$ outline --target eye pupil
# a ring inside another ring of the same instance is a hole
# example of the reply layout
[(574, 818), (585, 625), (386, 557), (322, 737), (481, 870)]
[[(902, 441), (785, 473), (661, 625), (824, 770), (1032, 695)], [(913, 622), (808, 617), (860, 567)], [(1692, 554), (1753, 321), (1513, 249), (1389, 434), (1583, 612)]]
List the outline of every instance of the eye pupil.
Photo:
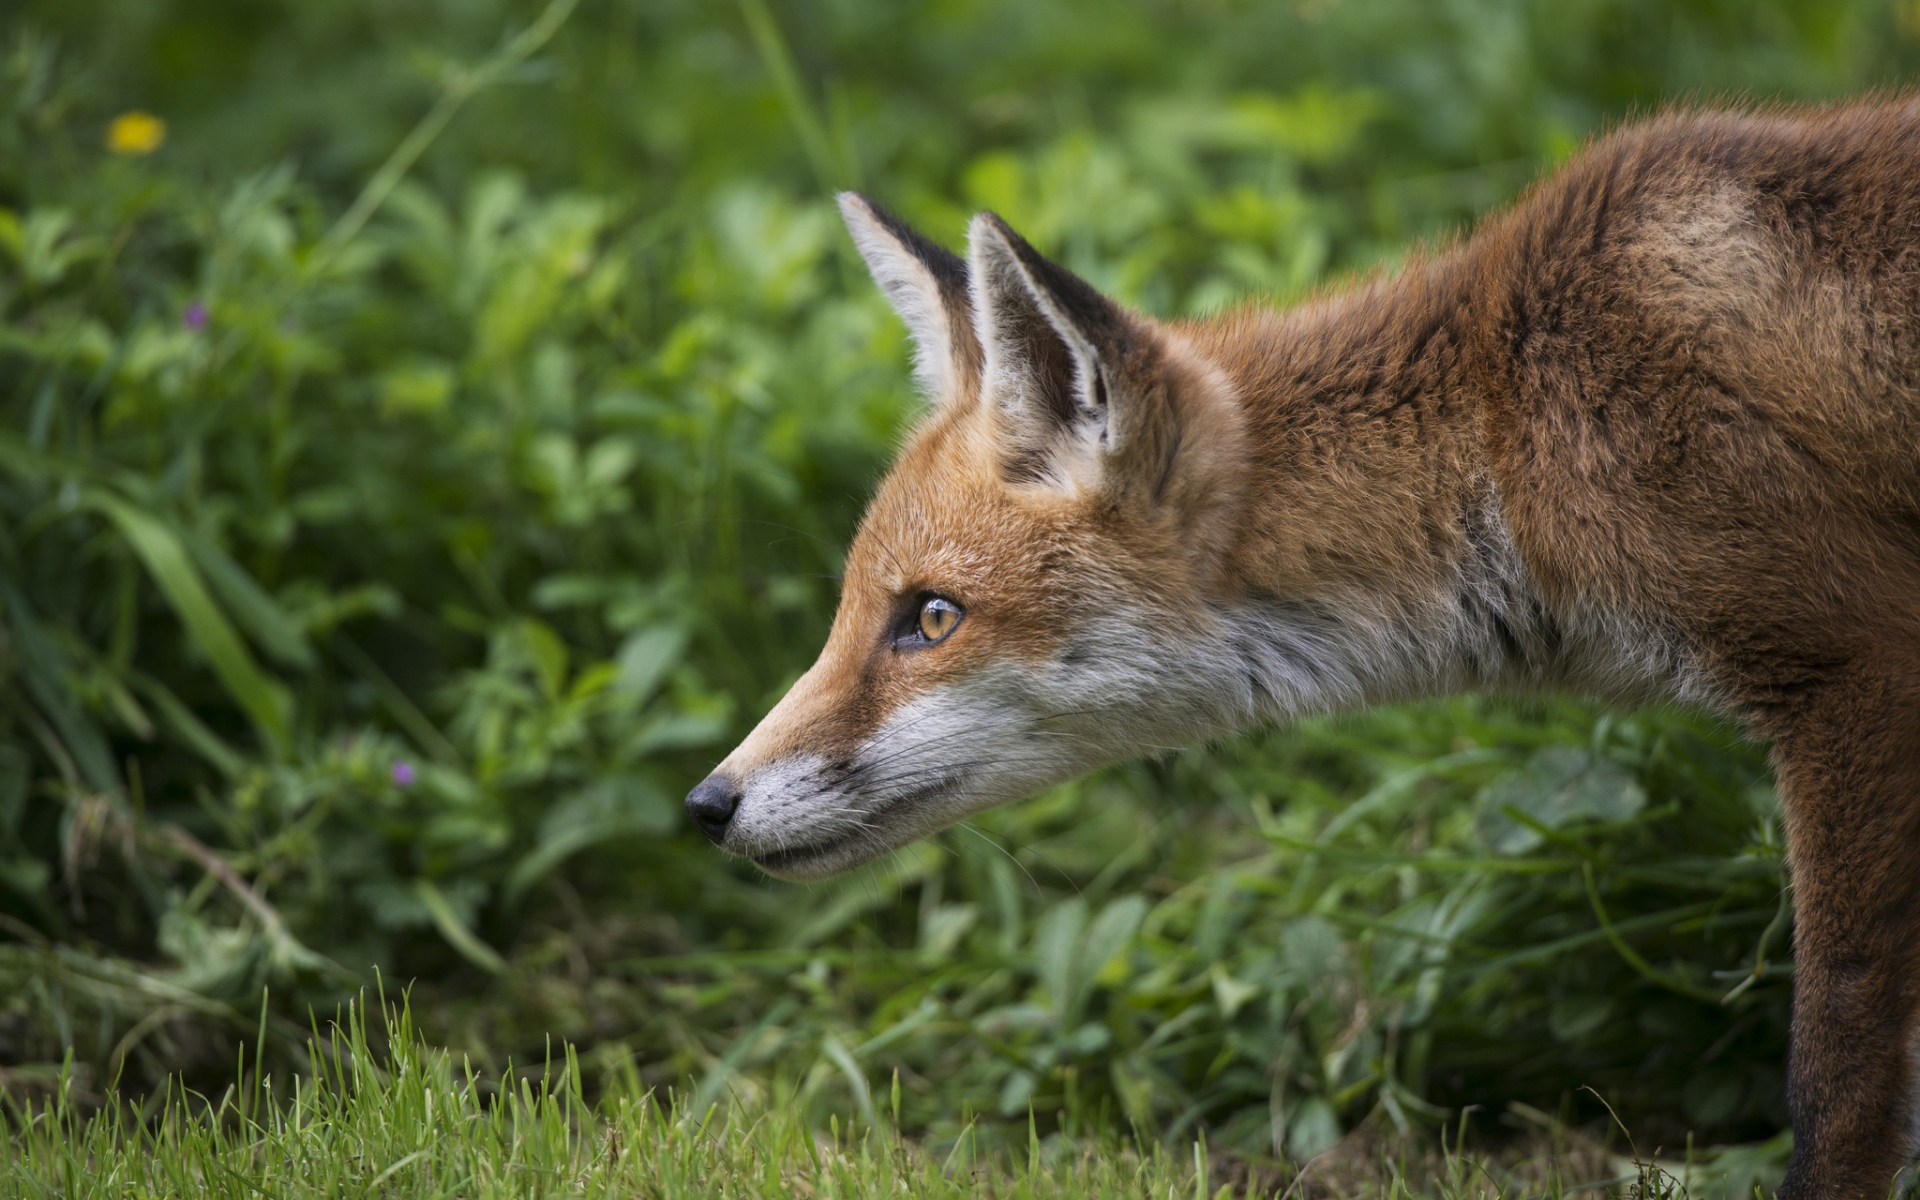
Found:
[(929, 642), (939, 641), (952, 631), (961, 616), (961, 610), (951, 602), (937, 597), (924, 601), (919, 614), (919, 627), (922, 637)]

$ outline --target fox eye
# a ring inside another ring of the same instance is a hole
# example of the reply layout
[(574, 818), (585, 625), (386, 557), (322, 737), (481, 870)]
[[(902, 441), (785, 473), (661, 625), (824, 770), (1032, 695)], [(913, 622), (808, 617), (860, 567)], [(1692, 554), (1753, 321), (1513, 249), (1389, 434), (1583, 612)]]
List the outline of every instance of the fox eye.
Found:
[(922, 638), (929, 644), (938, 642), (951, 633), (963, 616), (963, 611), (956, 603), (937, 596), (926, 599), (920, 607), (918, 617), (918, 629)]

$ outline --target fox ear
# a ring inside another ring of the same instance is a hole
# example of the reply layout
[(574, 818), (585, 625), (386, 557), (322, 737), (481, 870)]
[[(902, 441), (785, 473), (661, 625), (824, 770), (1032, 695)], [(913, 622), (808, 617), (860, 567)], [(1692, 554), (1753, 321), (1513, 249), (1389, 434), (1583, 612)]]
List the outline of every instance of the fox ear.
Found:
[(983, 388), (998, 404), (1008, 437), (1007, 464), (1010, 475), (1065, 484), (1082, 476), (1082, 466), (1101, 463), (1118, 451), (1130, 434), (1125, 389), (1117, 387), (1129, 354), (1139, 348), (1139, 330), (1134, 319), (1090, 284), (1040, 254), (993, 212), (976, 216), (970, 230), (972, 297), (977, 337), (984, 350)]
[(980, 350), (973, 331), (966, 261), (932, 242), (870, 198), (849, 190), (838, 195), (839, 207), (856, 246), (874, 277), (907, 327), (915, 345), (915, 374), (928, 396), (937, 401), (954, 393), (979, 376)]

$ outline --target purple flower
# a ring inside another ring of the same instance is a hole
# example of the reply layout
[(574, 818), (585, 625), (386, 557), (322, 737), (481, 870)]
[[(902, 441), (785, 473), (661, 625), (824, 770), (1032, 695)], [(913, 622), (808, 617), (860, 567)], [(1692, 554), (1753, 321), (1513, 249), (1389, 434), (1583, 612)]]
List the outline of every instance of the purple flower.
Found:
[(203, 301), (194, 300), (186, 309), (183, 315), (183, 323), (189, 330), (198, 331), (205, 327), (209, 314), (207, 306)]
[(413, 784), (417, 777), (417, 771), (413, 764), (405, 760), (397, 760), (392, 765), (390, 771), (390, 778), (395, 785), (404, 788)]

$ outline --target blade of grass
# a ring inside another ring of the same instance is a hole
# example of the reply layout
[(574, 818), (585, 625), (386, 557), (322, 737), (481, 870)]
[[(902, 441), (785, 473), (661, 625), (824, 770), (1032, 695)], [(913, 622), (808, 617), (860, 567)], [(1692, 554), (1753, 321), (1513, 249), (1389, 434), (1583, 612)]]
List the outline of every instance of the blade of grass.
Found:
[(552, 0), (532, 24), (477, 67), (450, 73), (435, 104), (374, 173), (352, 204), (325, 233), (306, 264), (309, 275), (320, 272), (355, 236), (462, 107), (475, 93), (498, 82), (506, 73), (532, 55), (556, 33), (577, 4), (577, 0)]
[(508, 966), (498, 953), (473, 933), (455, 911), (442, 890), (431, 881), (423, 878), (415, 881), (413, 891), (427, 909), (437, 929), (452, 947), (471, 962), (492, 974), (503, 974)]
[(1657, 985), (1690, 998), (1720, 1003), (1723, 996), (1717, 990), (1701, 987), (1655, 967), (1630, 947), (1611, 921), (1599, 896), (1591, 863), (1585, 863), (1582, 868), (1583, 879), (1591, 907), (1607, 939), (1622, 959), (1641, 975)]
[(240, 565), (207, 536), (182, 530), (179, 537), (196, 564), (235, 620), (268, 654), (285, 666), (308, 670), (315, 666), (315, 657), (304, 636), (281, 608)]
[(284, 754), (289, 748), (292, 699), (284, 686), (261, 670), (234, 628), (210, 594), (181, 538), (165, 522), (100, 489), (86, 492), (86, 502), (113, 522), (142, 562), (230, 694), (251, 717), (274, 752)]

